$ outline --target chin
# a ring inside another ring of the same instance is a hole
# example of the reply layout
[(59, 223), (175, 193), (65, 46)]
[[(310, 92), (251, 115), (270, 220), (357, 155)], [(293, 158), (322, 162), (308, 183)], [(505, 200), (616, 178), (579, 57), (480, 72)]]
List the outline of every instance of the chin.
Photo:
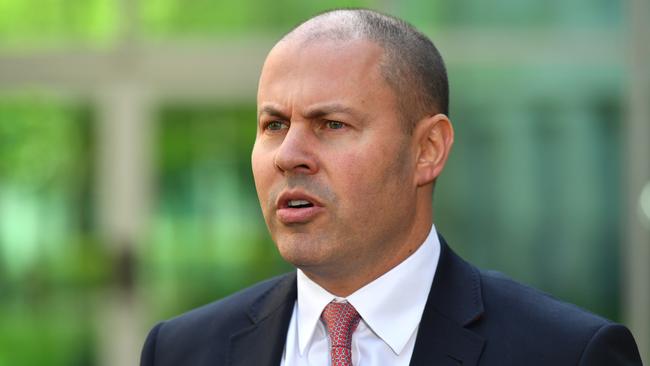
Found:
[(276, 245), (280, 254), (284, 260), (299, 268), (317, 267), (326, 263), (329, 256), (327, 254), (328, 250), (318, 241), (311, 240), (304, 235), (294, 234), (289, 237), (279, 238), (276, 241)]

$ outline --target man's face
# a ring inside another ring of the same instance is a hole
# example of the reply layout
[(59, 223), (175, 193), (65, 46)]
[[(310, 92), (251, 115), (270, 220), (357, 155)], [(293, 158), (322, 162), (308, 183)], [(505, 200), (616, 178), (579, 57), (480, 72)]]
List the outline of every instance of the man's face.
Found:
[(265, 63), (260, 80), (258, 94), (258, 123), (256, 139), (252, 154), (252, 167), (259, 199), (267, 226), (282, 256), (288, 261), (308, 272), (324, 275), (364, 270), (386, 260), (409, 234), (415, 212), (416, 188), (414, 173), (415, 168), (413, 143), (410, 136), (406, 136), (398, 113), (395, 94), (381, 75), (380, 64), (383, 51), (377, 44), (362, 40), (342, 41), (318, 40), (309, 45), (292, 41), (281, 43), (272, 50)]

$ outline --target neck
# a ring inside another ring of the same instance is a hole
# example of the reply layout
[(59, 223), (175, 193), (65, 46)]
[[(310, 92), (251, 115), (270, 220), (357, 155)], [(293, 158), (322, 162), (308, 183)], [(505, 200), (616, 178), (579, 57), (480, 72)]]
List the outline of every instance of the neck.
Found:
[(362, 264), (356, 262), (352, 268), (336, 268), (328, 271), (321, 268), (300, 267), (304, 274), (320, 286), (332, 294), (339, 297), (347, 297), (391, 270), (412, 255), (423, 243), (426, 239), (431, 229), (431, 220), (422, 223), (418, 223), (410, 233), (405, 241), (400, 245), (396, 245), (392, 246), (393, 250), (385, 251), (380, 257), (373, 260), (368, 260)]

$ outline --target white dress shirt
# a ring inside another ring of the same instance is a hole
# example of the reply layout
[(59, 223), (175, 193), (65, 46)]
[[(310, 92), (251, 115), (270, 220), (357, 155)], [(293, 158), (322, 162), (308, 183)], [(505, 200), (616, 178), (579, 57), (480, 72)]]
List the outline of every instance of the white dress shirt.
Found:
[(353, 305), (362, 318), (352, 338), (352, 359), (354, 366), (407, 366), (410, 362), (421, 317), (424, 310), (437, 265), (440, 253), (440, 245), (434, 225), (421, 247), (401, 263), (377, 279), (361, 288), (346, 298), (340, 298), (330, 293), (308, 278), (301, 270), (297, 269), (297, 282), (298, 294), (288, 330), (281, 366), (320, 366), (329, 365), (330, 359), (329, 342), (324, 325), (320, 319), (321, 314), (327, 304), (333, 300), (340, 301), (347, 301)]

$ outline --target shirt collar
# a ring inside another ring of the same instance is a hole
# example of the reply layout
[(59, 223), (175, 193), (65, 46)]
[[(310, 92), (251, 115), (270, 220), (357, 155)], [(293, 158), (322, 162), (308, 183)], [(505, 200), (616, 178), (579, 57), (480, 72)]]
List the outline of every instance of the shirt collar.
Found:
[[(428, 296), (436, 269), (440, 253), (440, 245), (435, 228), (432, 224), (429, 234), (421, 246), (408, 258), (380, 277), (356, 291), (345, 299), (355, 307), (368, 327), (392, 349), (396, 354), (400, 354), (419, 324)], [(298, 329), (298, 342), (300, 354), (304, 353), (314, 334), (322, 312), (327, 304), (335, 299), (339, 299), (308, 278), (299, 268), (297, 276), (298, 297), (297, 301)]]

